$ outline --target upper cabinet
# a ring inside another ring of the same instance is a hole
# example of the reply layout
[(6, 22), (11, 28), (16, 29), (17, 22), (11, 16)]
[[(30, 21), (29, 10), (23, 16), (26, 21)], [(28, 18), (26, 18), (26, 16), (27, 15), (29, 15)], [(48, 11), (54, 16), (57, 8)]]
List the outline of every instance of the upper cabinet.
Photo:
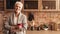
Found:
[(38, 0), (24, 0), (24, 9), (38, 9)]
[(51, 1), (42, 0), (42, 6), (43, 8), (41, 9), (56, 9), (56, 1), (53, 1), (49, 0)]
[(58, 0), (57, 4), (58, 2), (58, 9), (60, 12), (60, 0)]
[(57, 10), (56, 7), (56, 0), (42, 0), (42, 11), (56, 11)]
[(59, 1), (59, 10), (60, 8), (60, 0)]
[(21, 1), (22, 2), (24, 6), (23, 7), (23, 11), (60, 11), (60, 0), (4, 0), (4, 8), (7, 12), (7, 10), (12, 11), (10, 10), (14, 9), (14, 3), (17, 1)]
[(38, 0), (24, 0), (24, 11), (38, 11)]

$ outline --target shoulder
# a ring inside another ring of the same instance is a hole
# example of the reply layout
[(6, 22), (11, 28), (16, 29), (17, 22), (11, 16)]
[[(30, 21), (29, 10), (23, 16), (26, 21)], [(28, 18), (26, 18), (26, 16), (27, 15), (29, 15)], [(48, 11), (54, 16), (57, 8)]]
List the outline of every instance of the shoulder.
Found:
[(8, 17), (8, 18), (12, 18), (14, 15), (14, 13), (11, 13)]
[(21, 17), (27, 18), (25, 14), (20, 14), (23, 16)]

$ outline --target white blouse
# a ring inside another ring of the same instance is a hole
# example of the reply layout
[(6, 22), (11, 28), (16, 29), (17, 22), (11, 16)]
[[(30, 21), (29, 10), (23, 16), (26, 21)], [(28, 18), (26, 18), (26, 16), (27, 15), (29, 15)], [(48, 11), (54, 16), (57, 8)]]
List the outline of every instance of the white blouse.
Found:
[(17, 25), (17, 21), (18, 19), (15, 15), (14, 13), (14, 23), (12, 24)]

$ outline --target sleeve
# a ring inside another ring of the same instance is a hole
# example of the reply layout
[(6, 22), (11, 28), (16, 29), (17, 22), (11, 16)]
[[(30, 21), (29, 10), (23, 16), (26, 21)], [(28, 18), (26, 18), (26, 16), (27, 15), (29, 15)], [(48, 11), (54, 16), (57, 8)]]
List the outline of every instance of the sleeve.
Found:
[(7, 20), (4, 24), (5, 29), (11, 30), (10, 29), (11, 26), (9, 25), (10, 21), (10, 18), (7, 18)]
[(23, 25), (26, 30), (27, 30), (28, 25), (27, 22), (27, 17), (25, 16), (23, 20), (24, 25)]

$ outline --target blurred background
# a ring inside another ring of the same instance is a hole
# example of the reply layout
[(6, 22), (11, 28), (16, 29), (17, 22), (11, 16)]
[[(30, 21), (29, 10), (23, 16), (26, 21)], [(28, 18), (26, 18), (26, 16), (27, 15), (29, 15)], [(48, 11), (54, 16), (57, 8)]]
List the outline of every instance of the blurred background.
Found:
[[(44, 32), (46, 32), (46, 34), (51, 33), (49, 34), (55, 34), (59, 33), (60, 29), (60, 0), (0, 0), (0, 33), (3, 34), (3, 25), (6, 21), (8, 16), (9, 18), (10, 14), (12, 14), (14, 10), (14, 3), (17, 1), (21, 1), (22, 2), (24, 6), (23, 5), (22, 13), (23, 13), (27, 16), (28, 24), (27, 34), (29, 33), (30, 34), (38, 34), (36, 33), (41, 34), (39, 33), (44, 34), (45, 34)], [(46, 30), (47, 31), (45, 31), (45, 30)], [(52, 32), (53, 31), (55, 32)]]

